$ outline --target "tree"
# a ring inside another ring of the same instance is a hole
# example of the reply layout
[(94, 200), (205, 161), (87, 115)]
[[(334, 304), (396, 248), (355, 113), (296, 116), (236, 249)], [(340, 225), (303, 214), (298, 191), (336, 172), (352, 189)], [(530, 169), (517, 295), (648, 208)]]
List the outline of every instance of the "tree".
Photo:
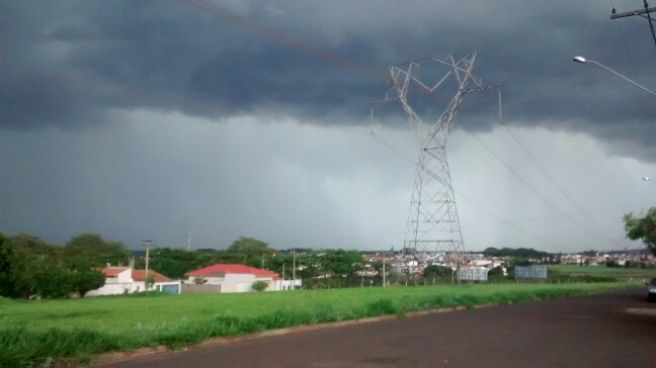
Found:
[(19, 257), (40, 258), (45, 258), (57, 256), (61, 248), (52, 246), (49, 245), (39, 238), (30, 234), (20, 233), (10, 237), (7, 239), (10, 243)]
[(66, 298), (73, 290), (71, 280), (70, 272), (66, 269), (57, 264), (51, 263), (43, 263), (35, 272), (33, 276), (33, 282), (32, 289), (35, 294), (43, 298)]
[(38, 295), (37, 288), (36, 274), (42, 270), (47, 265), (56, 265), (60, 268), (61, 258), (61, 247), (49, 245), (37, 237), (26, 233), (22, 233), (11, 236), (7, 239), (14, 251), (16, 258), (15, 264), (17, 275), (17, 288), (20, 297), (28, 298), (33, 295)]
[(447, 280), (451, 280), (453, 275), (453, 271), (450, 267), (435, 265), (431, 265), (426, 267), (423, 271), (423, 277), (427, 279), (434, 280), (440, 280), (442, 281)]
[(150, 256), (151, 260), (149, 265), (151, 269), (156, 271), (173, 279), (181, 279), (185, 278), (185, 274), (190, 271), (199, 268), (202, 264), (201, 253), (190, 251), (185, 249), (157, 248), (151, 251)]
[(145, 286), (146, 290), (151, 289), (155, 283), (155, 280), (154, 275), (149, 274), (146, 278), (145, 281)]
[(323, 255), (318, 257), (320, 267), (324, 274), (330, 277), (334, 283), (333, 287), (350, 286), (356, 276), (356, 272), (363, 270), (364, 260), (362, 252), (357, 251), (338, 249), (326, 251)]
[(510, 248), (504, 247), (500, 249), (493, 247), (487, 247), (482, 253), (487, 256), (502, 257), (510, 257), (533, 258), (543, 258), (549, 256), (549, 253), (544, 252), (536, 250), (532, 248)]
[(289, 276), (292, 272), (292, 265), (293, 263), (291, 254), (283, 252), (276, 252), (266, 259), (266, 268), (283, 276), (283, 270), (286, 274), (285, 277)]
[(257, 281), (252, 284), (252, 288), (256, 291), (261, 292), (259, 291), (263, 291), (268, 287), (268, 283), (260, 280), (261, 281)]
[[(72, 239), (66, 247), (49, 245), (37, 237), (23, 233), (8, 237), (5, 242), (0, 242), (0, 253), (2, 253), (2, 243), (8, 243), (14, 254), (12, 265), (15, 276), (15, 296), (27, 298), (35, 296), (43, 298), (64, 298), (76, 292), (83, 297), (88, 291), (101, 287), (105, 280), (103, 274), (93, 269), (103, 266), (106, 261), (115, 259), (119, 256), (123, 257), (127, 253), (120, 243), (105, 242), (98, 234), (84, 234)], [(0, 279), (0, 289), (11, 284)], [(0, 265), (0, 271), (8, 267)], [(0, 264), (2, 259), (7, 257), (0, 256)]]
[(651, 253), (656, 255), (656, 208), (652, 206), (643, 217), (634, 217), (632, 212), (623, 216), (627, 238), (634, 240), (641, 239)]
[(127, 262), (129, 254), (122, 243), (118, 242), (105, 241), (99, 234), (91, 233), (86, 233), (75, 236), (71, 239), (62, 250), (65, 262), (72, 269), (84, 269), (104, 267), (108, 263), (114, 265)]
[(488, 271), (488, 280), (494, 281), (495, 280), (499, 280), (505, 278), (503, 266), (498, 266), (493, 268)]
[(76, 271), (71, 274), (71, 286), (73, 291), (77, 292), (82, 299), (89, 291), (97, 289), (101, 287), (105, 284), (105, 279), (104, 275), (100, 272), (96, 271)]
[(224, 253), (219, 253), (226, 261), (245, 264), (257, 267), (261, 267), (262, 261), (264, 258), (268, 258), (274, 254), (276, 249), (270, 248), (268, 244), (258, 239), (247, 237), (241, 237), (232, 243)]
[(17, 264), (17, 258), (11, 245), (7, 238), (0, 232), (0, 296), (15, 298), (19, 296)]

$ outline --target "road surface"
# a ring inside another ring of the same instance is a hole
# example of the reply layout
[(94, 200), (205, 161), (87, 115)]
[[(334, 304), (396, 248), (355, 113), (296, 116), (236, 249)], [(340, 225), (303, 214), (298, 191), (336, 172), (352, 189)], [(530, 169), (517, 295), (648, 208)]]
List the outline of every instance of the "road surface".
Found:
[(348, 367), (364, 368), (369, 367), (507, 367), (656, 367), (656, 304), (646, 304), (644, 290), (631, 290), (599, 295), (570, 298), (436, 314), (288, 334), (223, 345), (198, 347), (188, 351), (156, 354), (106, 365), (111, 368), (190, 367), (315, 367), (319, 368)]

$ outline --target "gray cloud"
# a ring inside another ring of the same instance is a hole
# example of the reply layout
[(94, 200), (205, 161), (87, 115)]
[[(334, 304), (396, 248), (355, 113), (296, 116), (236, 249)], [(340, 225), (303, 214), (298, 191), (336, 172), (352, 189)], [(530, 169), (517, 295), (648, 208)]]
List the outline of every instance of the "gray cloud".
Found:
[[(6, 22), (2, 38), (8, 56), (3, 68), (9, 72), (0, 77), (0, 106), (5, 113), (0, 123), (4, 129), (32, 129), (47, 126), (83, 126), (104, 121), (107, 108), (151, 108), (212, 117), (222, 117), (264, 109), (289, 113), (308, 121), (335, 123), (335, 119), (323, 117), (339, 114), (352, 117), (349, 121), (364, 120), (370, 101), (380, 98), (386, 87), (384, 77), (376, 81), (250, 31), (224, 19), (177, 2), (139, 1), (105, 2), (62, 2), (39, 4), (13, 1), (3, 3)], [(256, 2), (215, 2), (255, 21), (347, 57), (384, 75), (387, 64), (433, 53), (464, 53), (474, 49), (480, 52), (478, 71), (483, 78), (504, 85), (506, 117), (516, 121), (580, 121), (584, 126), (557, 125), (550, 128), (588, 131), (606, 139), (625, 137), (645, 146), (653, 143), (642, 138), (653, 132), (653, 98), (603, 71), (570, 62), (571, 55), (582, 53), (623, 70), (647, 84), (654, 81), (651, 75), (654, 53), (645, 24), (638, 19), (608, 21), (609, 8), (594, 1), (537, 3), (511, 0), (463, 5), (460, 1), (434, 2), (419, 1), (399, 3), (390, 1), (336, 2), (307, 2), (285, 1), (264, 5)], [(472, 129), (492, 119), (493, 98), (482, 104), (469, 103), (464, 110)], [(618, 132), (606, 126), (630, 121), (634, 128)], [(622, 7), (636, 6), (631, 2), (621, 2)]]
[[(4, 232), (28, 231), (52, 242), (64, 242), (77, 232), (96, 231), (136, 248), (142, 238), (153, 238), (165, 246), (185, 246), (188, 232), (192, 231), (194, 247), (224, 247), (240, 235), (256, 236), (277, 246), (344, 247), (366, 249), (388, 249), (403, 243), (414, 164), (372, 138), (365, 128), (310, 125), (287, 119), (263, 125), (257, 117), (228, 118), (223, 124), (177, 114), (136, 111), (113, 113), (111, 119), (121, 123), (85, 130), (42, 129), (29, 132), (10, 131), (0, 135), (0, 228)], [(600, 144), (586, 135), (519, 127), (516, 132), (583, 210), (590, 211), (587, 218), (579, 213), (571, 216), (593, 228), (592, 222), (618, 241), (614, 243), (581, 230), (567, 217), (557, 214), (517, 180), (468, 135), (457, 131), (452, 138), (449, 157), (467, 249), (481, 249), (487, 246), (531, 246), (547, 250), (606, 249), (641, 246), (624, 240), (620, 216), (627, 211), (638, 211), (653, 198), (654, 190), (638, 178), (656, 167), (628, 158), (606, 156)], [(479, 136), (564, 213), (577, 212), (501, 129), (497, 129)], [(394, 129), (378, 129), (377, 133), (411, 159), (414, 154), (412, 133)], [(511, 221), (527, 233), (520, 232), (499, 222), (499, 218)], [(497, 219), (482, 211), (481, 207), (497, 215)], [(474, 202), (464, 200), (461, 193)]]
[[(224, 245), (239, 235), (258, 236), (284, 247), (289, 245), (388, 247), (402, 241), (413, 167), (373, 142), (367, 132), (369, 102), (380, 99), (388, 87), (385, 78), (389, 64), (433, 54), (479, 52), (477, 73), (487, 81), (504, 85), (504, 115), (532, 151), (583, 209), (616, 208), (623, 202), (635, 207), (653, 197), (633, 178), (652, 174), (656, 153), (653, 97), (598, 68), (573, 63), (570, 57), (579, 54), (596, 59), (654, 88), (656, 84), (652, 71), (656, 53), (646, 25), (641, 19), (609, 20), (607, 4), (596, 1), (406, 1), (218, 1), (212, 2), (260, 23), (347, 58), (382, 75), (378, 80), (260, 35), (238, 25), (176, 1), (80, 1), (35, 2), (11, 0), (0, 3), (0, 168), (0, 230), (34, 232), (54, 241), (64, 241), (76, 232), (96, 230), (132, 245), (149, 235), (174, 246), (183, 243), (190, 228), (200, 245)], [(506, 219), (555, 217), (552, 211), (456, 130), (449, 150), (457, 189)], [(496, 125), (496, 94), (467, 95), (455, 127), (478, 132), (514, 167), (566, 212), (572, 210), (544, 180), (514, 143)], [(468, 244), (474, 248), (488, 244), (549, 247), (512, 232), (460, 199), (459, 204)], [(561, 221), (520, 223), (527, 231), (571, 249), (612, 246), (579, 233)], [(398, 105), (376, 108), (378, 130), (403, 147), (410, 142)], [(622, 238), (619, 217), (626, 207), (599, 219), (599, 225)], [(434, 101), (445, 104), (453, 91), (444, 91)], [(636, 2), (616, 1), (621, 10), (633, 9)]]

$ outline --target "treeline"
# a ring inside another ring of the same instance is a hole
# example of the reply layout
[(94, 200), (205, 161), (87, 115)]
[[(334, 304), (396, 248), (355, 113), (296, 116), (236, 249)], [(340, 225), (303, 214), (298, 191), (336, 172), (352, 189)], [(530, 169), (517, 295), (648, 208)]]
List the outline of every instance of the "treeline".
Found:
[(546, 252), (536, 250), (532, 248), (510, 248), (504, 247), (500, 249), (493, 247), (487, 247), (483, 252), (484, 256), (501, 257), (511, 257), (528, 259), (529, 258), (543, 258), (553, 256)]
[[(27, 234), (8, 236), (0, 235), (0, 296), (15, 298), (62, 298), (77, 296), (83, 297), (89, 291), (104, 286), (104, 277), (100, 270), (108, 264), (128, 266), (132, 254), (122, 243), (104, 240), (99, 234), (88, 233), (75, 236), (64, 245), (49, 244), (37, 237)], [(205, 249), (191, 250), (163, 247), (151, 249), (149, 268), (173, 279), (184, 279), (187, 272), (217, 263), (237, 263), (270, 270), (276, 272), (288, 280), (294, 276), (303, 280), (304, 287), (317, 288), (359, 286), (364, 280), (357, 273), (365, 268), (362, 252), (342, 249), (282, 251), (273, 248), (264, 242), (253, 238), (243, 237), (236, 240), (226, 249)], [(145, 266), (144, 257), (136, 257), (135, 267), (142, 270)], [(292, 271), (295, 264), (296, 272)]]
[(37, 237), (27, 234), (19, 234), (12, 236), (6, 236), (0, 233), (0, 296), (15, 298), (64, 298), (73, 295), (84, 296), (88, 291), (96, 289), (104, 285), (105, 279), (103, 275), (99, 270), (107, 263), (116, 264), (127, 263), (130, 254), (121, 243), (106, 241), (98, 234), (83, 234), (73, 237), (63, 246), (48, 244)]
[[(218, 263), (237, 263), (270, 270), (277, 273), (287, 279), (291, 279), (293, 275), (298, 279), (303, 279), (304, 287), (339, 287), (359, 285), (362, 280), (358, 277), (358, 272), (364, 269), (364, 260), (362, 252), (358, 251), (337, 249), (323, 250), (287, 250), (283, 251), (270, 247), (268, 243), (250, 237), (242, 237), (234, 241), (227, 249), (206, 249), (190, 250), (175, 248), (156, 248), (150, 251), (150, 268), (167, 276), (174, 279), (184, 279), (186, 273), (192, 270)], [(144, 261), (140, 260), (137, 265), (142, 266)], [(296, 272), (292, 271), (295, 264)]]

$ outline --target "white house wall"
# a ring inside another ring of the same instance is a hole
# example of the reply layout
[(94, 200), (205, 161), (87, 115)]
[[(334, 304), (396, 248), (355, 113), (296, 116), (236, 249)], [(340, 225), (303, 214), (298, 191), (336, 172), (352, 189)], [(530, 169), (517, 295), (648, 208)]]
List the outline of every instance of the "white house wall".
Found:
[(237, 274), (229, 273), (225, 275), (225, 280), (226, 282), (237, 283), (246, 283), (248, 282), (252, 284), (252, 283), (256, 281), (256, 276), (252, 274)]
[(205, 277), (189, 276), (188, 280), (184, 283), (191, 284), (195, 284), (197, 279), (202, 279), (204, 280), (203, 284), (212, 285), (220, 285), (224, 282), (224, 278), (222, 277)]
[[(251, 274), (226, 273), (223, 277), (202, 277), (205, 280), (204, 285), (220, 285), (220, 292), (223, 293), (249, 292), (253, 290), (252, 286), (255, 281), (265, 281), (268, 285), (265, 291), (277, 291), (297, 289), (302, 286), (302, 280), (273, 280), (272, 276), (261, 277)], [(194, 276), (189, 276), (185, 284), (194, 284), (198, 277)]]
[(97, 296), (116, 295), (120, 295), (128, 293), (129, 289), (128, 284), (109, 283), (98, 289), (92, 290), (87, 293), (86, 296)]
[(124, 271), (119, 273), (117, 276), (117, 282), (120, 283), (128, 283), (132, 282), (132, 269), (129, 268)]

